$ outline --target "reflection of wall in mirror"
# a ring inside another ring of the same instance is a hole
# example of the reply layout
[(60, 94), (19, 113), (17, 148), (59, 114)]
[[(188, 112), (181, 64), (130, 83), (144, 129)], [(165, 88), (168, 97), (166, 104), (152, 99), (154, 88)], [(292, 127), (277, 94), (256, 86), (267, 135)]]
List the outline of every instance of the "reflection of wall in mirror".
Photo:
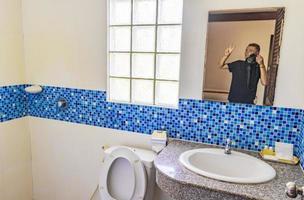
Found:
[[(231, 73), (227, 70), (220, 70), (218, 67), (218, 61), (224, 54), (224, 49), (231, 44), (237, 46), (227, 62), (232, 62), (236, 60), (244, 59), (244, 51), (248, 44), (254, 42), (260, 44), (261, 48), (261, 54), (265, 60), (265, 64), (267, 66), (271, 35), (274, 33), (275, 20), (266, 20), (264, 21), (251, 21), (229, 22), (210, 22), (208, 26), (207, 57), (205, 68), (204, 91), (220, 91), (219, 93), (209, 92), (204, 93), (204, 99), (207, 99), (223, 101), (227, 101), (231, 80)], [(256, 103), (260, 105), (263, 104), (264, 87), (259, 82), (257, 93), (257, 99)]]

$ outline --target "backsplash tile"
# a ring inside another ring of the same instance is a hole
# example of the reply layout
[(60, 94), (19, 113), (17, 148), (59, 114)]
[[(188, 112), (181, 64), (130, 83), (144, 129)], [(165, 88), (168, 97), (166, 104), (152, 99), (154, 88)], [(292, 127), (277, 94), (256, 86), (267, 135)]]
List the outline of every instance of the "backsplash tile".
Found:
[(26, 100), (26, 96), (24, 90), (24, 85), (18, 85), (14, 86), (8, 86), (0, 87), (0, 122), (4, 122), (10, 120), (26, 116), (27, 114)]
[[(235, 147), (243, 149), (255, 150), (259, 150), (266, 145), (273, 146), (275, 141), (281, 141), (295, 144), (296, 152), (298, 152), (298, 147), (297, 142), (302, 129), (301, 124), (301, 116), (303, 112), (297, 109), (280, 108), (248, 105), (240, 104), (228, 104), (220, 102), (214, 102), (199, 100), (180, 99), (179, 104), (179, 109), (174, 109), (124, 104), (112, 103), (106, 101), (106, 92), (45, 86), (41, 94), (32, 95), (32, 94), (27, 95), (28, 99), (28, 112), (30, 116), (46, 118), (91, 125), (149, 134), (154, 130), (167, 130), (170, 137), (219, 145), (224, 145), (226, 137), (232, 139)], [(68, 101), (69, 107), (65, 110), (60, 110), (56, 107), (58, 98), (64, 98)]]
[[(0, 123), (29, 115), (32, 116), (59, 120), (90, 125), (136, 132), (147, 134), (151, 134), (153, 130), (167, 130), (170, 137), (212, 144), (224, 145), (226, 137), (232, 139), (234, 147), (243, 149), (254, 150), (259, 150), (266, 145), (273, 146), (275, 141), (281, 141), (295, 144), (295, 152), (302, 160), (301, 164), (304, 168), (304, 110), (281, 108), (247, 105), (243, 104), (228, 104), (220, 102), (213, 102), (200, 100), (180, 99), (178, 109), (174, 109), (146, 106), (112, 103), (106, 101), (106, 92), (89, 90), (45, 86), (42, 93), (38, 94), (25, 94), (24, 89), (27, 85), (18, 85), (0, 87)], [(68, 103), (68, 108), (64, 110), (57, 109), (57, 100), (64, 97)]]

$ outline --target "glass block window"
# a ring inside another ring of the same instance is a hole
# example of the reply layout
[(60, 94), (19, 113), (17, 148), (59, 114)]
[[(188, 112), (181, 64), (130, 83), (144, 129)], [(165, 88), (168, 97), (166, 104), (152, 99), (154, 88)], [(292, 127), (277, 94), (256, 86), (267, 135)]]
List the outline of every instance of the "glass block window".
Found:
[(108, 0), (109, 6), (108, 35), (108, 100), (116, 102), (175, 107), (178, 105), (179, 78), (180, 62), (181, 37), (183, 0)]

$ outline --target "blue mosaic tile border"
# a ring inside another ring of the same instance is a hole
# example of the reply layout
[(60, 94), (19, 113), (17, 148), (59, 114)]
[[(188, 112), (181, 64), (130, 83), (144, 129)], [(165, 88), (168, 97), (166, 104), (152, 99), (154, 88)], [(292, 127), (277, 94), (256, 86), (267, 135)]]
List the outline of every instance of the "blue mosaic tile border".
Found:
[[(135, 105), (112, 103), (106, 101), (106, 92), (102, 91), (97, 91), (45, 86), (41, 94), (33, 95), (27, 95), (28, 109), (28, 114), (32, 116), (59, 120), (103, 127), (136, 132), (147, 134), (151, 134), (153, 130), (167, 130), (170, 137), (218, 145), (224, 145), (225, 139), (230, 137), (233, 141), (233, 145), (237, 148), (252, 150), (261, 150), (265, 145), (274, 146), (274, 141), (281, 141), (295, 144), (297, 153), (299, 150), (299, 136), (301, 132), (301, 124), (302, 110), (248, 105), (240, 104), (228, 104), (220, 102), (214, 102), (199, 100), (180, 99), (179, 104), (179, 109), (174, 109)], [(56, 105), (58, 98), (66, 98), (70, 106), (65, 110), (59, 110)]]
[(18, 85), (14, 86), (8, 86), (0, 87), (0, 122), (4, 122), (10, 120), (26, 116), (27, 114), (27, 109), (26, 96), (24, 90), (25, 85)]
[[(289, 142), (295, 144), (295, 149), (296, 153), (302, 160), (301, 164), (304, 169), (304, 110), (246, 105), (240, 104), (229, 104), (217, 102), (183, 99), (179, 100), (179, 109), (173, 109), (154, 107), (112, 103), (106, 101), (106, 93), (102, 91), (97, 91), (55, 87), (44, 87), (43, 93), (37, 95), (25, 94), (24, 89), (27, 85), (17, 85), (0, 87), (0, 123), (29, 115), (37, 117), (53, 119), (84, 124), (148, 134), (157, 129), (168, 130), (169, 137), (220, 145), (224, 145), (225, 138), (231, 138), (234, 142), (234, 146), (238, 148), (252, 150), (260, 150), (265, 145), (273, 146), (275, 141)], [(62, 97), (67, 98), (69, 105), (67, 110), (59, 110), (56, 105), (57, 100)]]

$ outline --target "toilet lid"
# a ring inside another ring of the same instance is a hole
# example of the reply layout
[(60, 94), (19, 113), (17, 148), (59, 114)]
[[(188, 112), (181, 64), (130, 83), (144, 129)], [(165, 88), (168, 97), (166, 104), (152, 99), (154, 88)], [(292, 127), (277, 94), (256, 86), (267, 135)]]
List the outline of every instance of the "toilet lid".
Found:
[(106, 156), (102, 165), (100, 177), (100, 181), (99, 185), (100, 195), (102, 200), (143, 200), (146, 192), (147, 182), (147, 177), (144, 165), (139, 158), (130, 148), (124, 147), (115, 147), (111, 152), (111, 153)]

